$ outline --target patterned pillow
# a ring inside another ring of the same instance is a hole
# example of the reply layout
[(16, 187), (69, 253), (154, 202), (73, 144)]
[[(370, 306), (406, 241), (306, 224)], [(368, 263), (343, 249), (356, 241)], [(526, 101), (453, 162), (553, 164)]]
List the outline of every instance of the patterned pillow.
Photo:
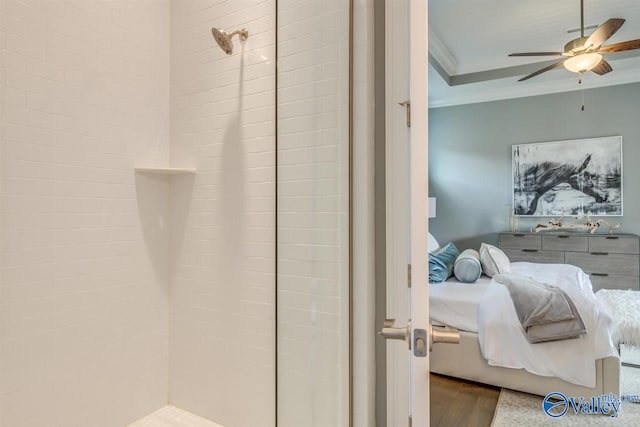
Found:
[(479, 252), (480, 256), (480, 260), (484, 274), (492, 278), (495, 274), (502, 273), (506, 273), (510, 272), (510, 261), (506, 254), (501, 250), (493, 245), (482, 243)]
[(441, 283), (447, 280), (453, 273), (454, 265), (459, 253), (457, 247), (451, 242), (446, 245), (435, 252), (429, 254), (429, 283)]

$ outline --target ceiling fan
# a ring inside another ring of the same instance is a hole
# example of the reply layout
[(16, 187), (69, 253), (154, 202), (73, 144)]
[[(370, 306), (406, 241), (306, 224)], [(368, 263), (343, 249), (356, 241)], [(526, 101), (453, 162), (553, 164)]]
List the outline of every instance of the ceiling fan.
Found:
[(601, 55), (640, 48), (640, 39), (603, 46), (601, 45), (617, 32), (624, 23), (625, 19), (615, 18), (609, 19), (601, 25), (588, 37), (584, 37), (584, 0), (580, 0), (581, 18), (580, 37), (569, 41), (564, 47), (564, 52), (541, 52), (513, 53), (509, 55), (513, 57), (532, 56), (564, 56), (562, 60), (534, 72), (518, 80), (522, 81), (526, 80), (563, 65), (567, 70), (581, 74), (590, 71), (602, 76), (612, 71), (612, 67)]

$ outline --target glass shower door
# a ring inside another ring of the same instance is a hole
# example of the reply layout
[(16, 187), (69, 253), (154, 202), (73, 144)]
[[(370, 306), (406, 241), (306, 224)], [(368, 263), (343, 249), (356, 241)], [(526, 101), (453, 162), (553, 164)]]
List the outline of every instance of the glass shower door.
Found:
[(350, 394), (349, 375), (349, 196), (350, 110), (349, 106), (350, 58), (350, 0), (278, 0), (277, 5), (277, 268), (276, 276), (277, 302), (277, 418), (279, 427), (326, 426), (348, 426)]

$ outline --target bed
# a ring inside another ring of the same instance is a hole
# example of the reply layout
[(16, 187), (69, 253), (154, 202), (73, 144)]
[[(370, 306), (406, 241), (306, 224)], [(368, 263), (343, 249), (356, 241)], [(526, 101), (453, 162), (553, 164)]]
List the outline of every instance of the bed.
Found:
[[(578, 299), (577, 304), (589, 331), (586, 337), (540, 344), (530, 344), (526, 341), (512, 305), (510, 310), (508, 290), (484, 275), (474, 284), (459, 283), (454, 276), (444, 283), (430, 286), (430, 317), (435, 327), (452, 327), (458, 329), (460, 336), (460, 345), (435, 344), (430, 355), (430, 372), (544, 396), (555, 391), (571, 396), (591, 397), (610, 393), (619, 394), (620, 359), (611, 339), (611, 318), (600, 307), (593, 294), (588, 276), (575, 266), (525, 263), (511, 263), (512, 271), (546, 280), (564, 275), (577, 275), (579, 291), (573, 291), (572, 299)], [(592, 353), (592, 358), (583, 356)]]

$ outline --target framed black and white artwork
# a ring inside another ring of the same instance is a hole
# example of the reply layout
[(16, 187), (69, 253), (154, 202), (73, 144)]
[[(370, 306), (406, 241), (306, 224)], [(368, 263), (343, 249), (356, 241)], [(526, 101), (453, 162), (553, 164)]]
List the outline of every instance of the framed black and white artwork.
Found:
[(512, 145), (512, 173), (514, 214), (521, 216), (573, 216), (580, 215), (603, 216), (619, 216), (623, 215), (622, 172), (622, 136), (551, 142)]

